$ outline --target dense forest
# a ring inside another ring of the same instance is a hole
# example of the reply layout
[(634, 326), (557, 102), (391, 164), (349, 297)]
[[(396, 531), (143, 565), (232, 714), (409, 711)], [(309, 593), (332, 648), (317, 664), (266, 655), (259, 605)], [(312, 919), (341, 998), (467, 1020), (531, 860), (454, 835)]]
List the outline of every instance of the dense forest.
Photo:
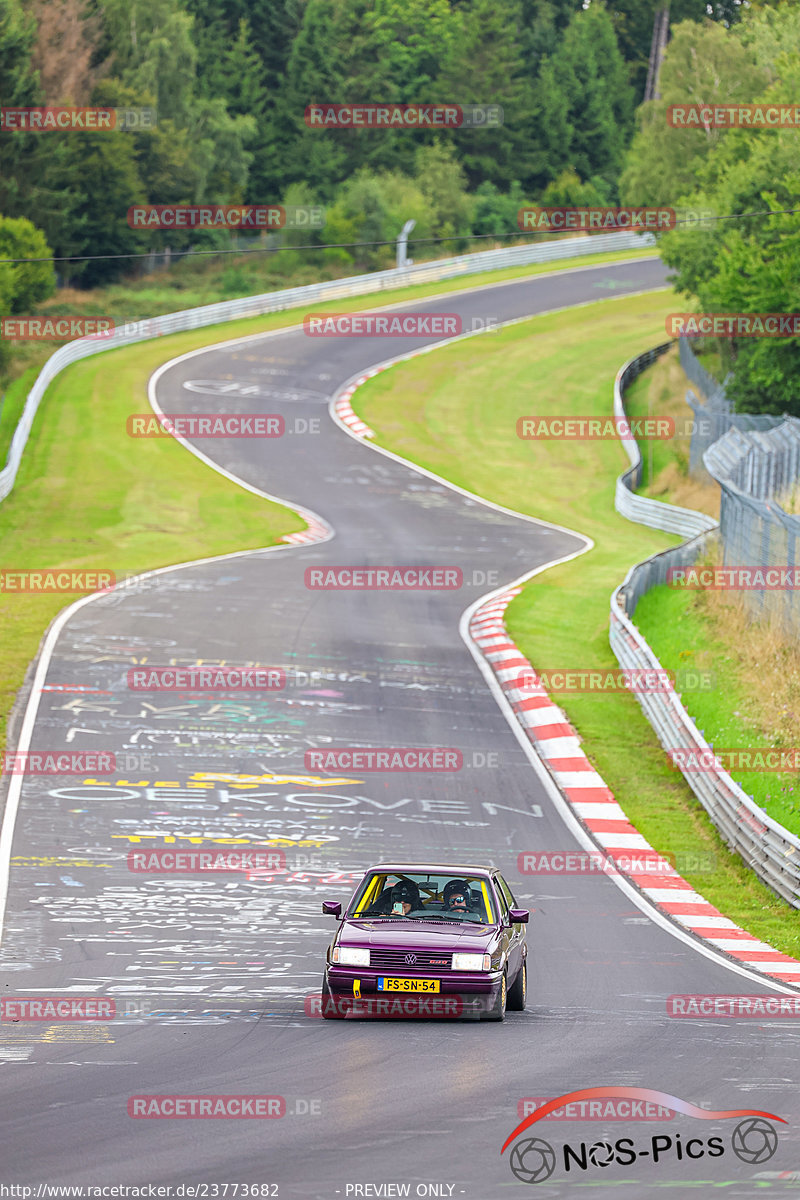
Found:
[[(318, 204), (326, 210), (324, 228), (301, 235), (304, 242), (346, 244), (319, 257), (362, 270), (390, 264), (393, 240), (408, 217), (416, 220), (413, 239), (431, 239), (417, 257), (475, 247), (469, 237), (511, 238), (517, 230), (517, 212), (523, 204), (687, 204), (723, 215), (793, 207), (800, 179), (799, 130), (682, 130), (667, 125), (665, 107), (675, 101), (793, 100), (800, 77), (800, 4), (675, 1), (669, 5), (670, 38), (660, 72), (658, 99), (643, 101), (659, 0), (380, 0), (16, 0), (0, 0), (0, 74), (5, 108), (64, 104), (156, 109), (157, 123), (141, 130), (46, 132), (0, 129), (0, 256), (13, 258), (75, 257), (59, 266), (59, 281), (93, 288), (132, 273), (137, 256), (158, 247), (230, 246), (229, 231), (132, 229), (125, 215), (136, 204)], [(799, 217), (786, 214), (678, 230), (663, 237), (663, 251), (686, 292), (708, 308), (796, 311)], [(492, 128), (397, 130), (308, 128), (303, 115), (309, 104), (363, 102), (493, 104), (503, 109), (503, 124)], [(22, 267), (0, 262), (0, 298), (4, 312), (24, 313), (53, 290), (56, 276), (47, 261)], [(744, 347), (748, 370), (737, 368), (739, 400), (752, 406), (778, 361), (785, 382), (796, 360), (796, 343), (786, 340)], [(771, 396), (780, 410), (794, 394), (789, 382)]]

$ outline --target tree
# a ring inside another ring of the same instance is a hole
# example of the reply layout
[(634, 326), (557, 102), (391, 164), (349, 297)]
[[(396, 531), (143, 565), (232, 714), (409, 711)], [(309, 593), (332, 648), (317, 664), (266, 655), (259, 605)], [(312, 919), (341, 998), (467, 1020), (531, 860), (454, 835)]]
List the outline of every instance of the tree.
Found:
[(667, 107), (674, 104), (750, 102), (766, 83), (766, 71), (756, 63), (754, 55), (741, 41), (718, 24), (707, 22), (701, 26), (687, 20), (676, 27), (661, 69), (661, 99), (643, 104), (638, 111), (638, 128), (626, 156), (625, 167), (620, 179), (620, 193), (624, 202), (639, 205), (672, 203), (695, 190), (698, 172), (725, 135), (724, 131), (674, 128), (667, 124)]
[(525, 198), (520, 182), (515, 180), (507, 193), (501, 193), (494, 184), (487, 182), (480, 184), (472, 198), (473, 210), (472, 230), (476, 235), (493, 235), (499, 239), (506, 239), (518, 232), (518, 215), (525, 202)]
[(562, 165), (568, 165), (584, 180), (596, 175), (612, 186), (616, 186), (633, 120), (633, 91), (627, 80), (627, 70), (618, 46), (611, 18), (602, 4), (593, 3), (590, 8), (573, 17), (552, 59), (552, 79), (565, 107), (568, 141), (555, 177)]
[[(663, 259), (676, 270), (676, 287), (695, 298), (700, 309), (709, 312), (800, 312), (800, 221), (797, 214), (776, 212), (773, 216), (744, 216), (715, 223), (709, 231), (679, 229), (664, 236), (661, 246)], [(720, 215), (756, 213), (795, 208), (800, 178), (800, 147), (795, 129), (754, 130), (733, 129), (713, 139), (697, 169), (697, 188), (686, 196), (687, 204), (707, 205)], [(800, 414), (800, 347), (797, 338), (764, 338), (723, 340), (721, 347), (725, 363), (734, 372), (729, 391), (739, 410)], [(796, 49), (796, 9), (784, 5), (775, 12), (749, 13), (735, 30), (727, 33), (734, 63), (740, 50), (769, 45), (768, 60), (773, 82), (763, 91), (749, 94), (747, 102), (793, 105), (800, 85), (800, 56)], [(748, 58), (751, 78), (763, 78), (764, 69)]]
[(523, 22), (520, 0), (469, 0), (455, 12), (457, 35), (452, 39), (436, 85), (438, 100), (463, 105), (494, 105), (503, 111), (503, 124), (465, 128), (444, 135), (453, 142), (471, 187), (488, 180), (505, 191), (514, 178), (525, 178), (529, 175), (534, 135), (532, 131), (533, 96), (521, 45)]
[[(454, 234), (466, 234), (470, 233), (473, 208), (471, 198), (467, 195), (465, 173), (456, 158), (451, 145), (439, 143), (417, 149), (415, 181), (426, 202), (430, 215), (430, 222), (434, 236), (450, 237)], [(458, 247), (452, 244), (443, 248), (449, 253), (455, 252)]]
[(29, 313), (35, 306), (55, 292), (56, 279), (52, 261), (52, 253), (43, 234), (27, 218), (13, 218), (0, 217), (0, 258), (39, 259), (47, 260), (12, 264), (0, 263), (3, 311), (16, 314)]

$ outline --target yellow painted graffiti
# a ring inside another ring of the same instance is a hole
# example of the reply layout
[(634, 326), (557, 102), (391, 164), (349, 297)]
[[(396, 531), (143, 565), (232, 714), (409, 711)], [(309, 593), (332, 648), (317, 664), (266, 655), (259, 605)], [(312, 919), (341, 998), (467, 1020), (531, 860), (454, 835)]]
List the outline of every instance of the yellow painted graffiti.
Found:
[(86, 859), (48, 856), (17, 856), (10, 859), (13, 864), (24, 865), (49, 866), (55, 865), (61, 867), (67, 866), (88, 867), (109, 867), (113, 864)]
[(197, 835), (169, 835), (153, 833), (142, 833), (137, 835), (125, 834), (111, 834), (112, 839), (119, 839), (126, 840), (132, 843), (141, 843), (143, 839), (162, 839), (165, 844), (173, 844), (178, 840), (195, 844), (206, 842), (217, 844), (230, 845), (245, 844), (263, 846), (277, 846), (314, 847), (321, 848), (333, 840), (339, 840), (334, 838), (304, 839), (298, 840), (278, 837), (267, 839), (216, 837)]
[(195, 773), (183, 784), (180, 780), (164, 781), (153, 781), (146, 779), (123, 779), (115, 780), (90, 777), (82, 780), (82, 786), (111, 787), (146, 787), (188, 790), (214, 790), (215, 783), (226, 783), (232, 788), (242, 791), (255, 789), (265, 784), (289, 784), (312, 788), (323, 788), (353, 783), (363, 783), (365, 780), (348, 777), (328, 777), (281, 774), (248, 775), (223, 773)]
[(254, 785), (270, 783), (289, 783), (312, 787), (328, 787), (342, 784), (355, 783), (363, 783), (363, 780), (346, 777), (322, 777), (314, 775), (273, 774), (253, 775), (199, 772), (191, 776), (190, 780), (225, 782)]

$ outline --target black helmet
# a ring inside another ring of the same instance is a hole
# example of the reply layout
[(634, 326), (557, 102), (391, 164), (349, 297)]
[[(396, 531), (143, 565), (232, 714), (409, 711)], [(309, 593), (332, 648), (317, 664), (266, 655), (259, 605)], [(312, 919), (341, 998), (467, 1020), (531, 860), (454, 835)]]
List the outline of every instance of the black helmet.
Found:
[(445, 908), (450, 908), (452, 902), (455, 897), (463, 896), (467, 909), (471, 908), (472, 900), (469, 886), (464, 880), (451, 880), (445, 887), (443, 895)]
[(411, 881), (405, 879), (401, 879), (392, 887), (391, 894), (392, 903), (404, 902), (410, 904), (412, 909), (420, 908), (421, 904), (419, 890), (416, 884)]

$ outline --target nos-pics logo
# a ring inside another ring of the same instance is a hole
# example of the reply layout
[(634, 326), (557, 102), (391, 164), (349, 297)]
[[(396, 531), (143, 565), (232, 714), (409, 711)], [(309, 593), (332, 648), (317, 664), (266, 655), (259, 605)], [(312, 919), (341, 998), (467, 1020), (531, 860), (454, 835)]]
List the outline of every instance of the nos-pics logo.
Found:
[[(786, 1123), (783, 1118), (760, 1110), (706, 1110), (664, 1092), (647, 1088), (610, 1086), (578, 1090), (550, 1100), (528, 1116), (515, 1128), (502, 1147), (501, 1154), (514, 1142), (509, 1161), (511, 1172), (522, 1182), (531, 1184), (544, 1182), (555, 1172), (560, 1160), (563, 1170), (573, 1178), (595, 1168), (601, 1169), (615, 1164), (629, 1166), (641, 1159), (658, 1164), (667, 1161), (718, 1158), (730, 1151), (747, 1165), (766, 1163), (776, 1153), (778, 1141), (776, 1128), (769, 1122)], [(721, 1136), (682, 1138), (679, 1133), (653, 1135), (638, 1142), (629, 1137), (592, 1142), (566, 1143), (558, 1150), (543, 1138), (536, 1136), (521, 1137), (536, 1122), (568, 1104), (581, 1100), (617, 1098), (656, 1103), (673, 1111), (704, 1121), (741, 1118), (730, 1136), (730, 1144)]]

